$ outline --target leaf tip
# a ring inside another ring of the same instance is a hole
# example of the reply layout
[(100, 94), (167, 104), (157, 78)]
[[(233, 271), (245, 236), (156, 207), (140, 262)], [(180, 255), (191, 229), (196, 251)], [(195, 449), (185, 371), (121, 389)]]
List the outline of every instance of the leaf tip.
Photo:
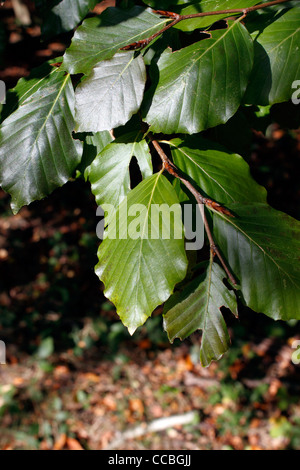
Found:
[(21, 208), (19, 205), (13, 202), (10, 203), (10, 204), (13, 215), (17, 215), (17, 214)]
[(127, 327), (128, 329), (129, 334), (132, 336), (135, 332), (137, 328), (137, 327), (130, 326), (132, 327)]

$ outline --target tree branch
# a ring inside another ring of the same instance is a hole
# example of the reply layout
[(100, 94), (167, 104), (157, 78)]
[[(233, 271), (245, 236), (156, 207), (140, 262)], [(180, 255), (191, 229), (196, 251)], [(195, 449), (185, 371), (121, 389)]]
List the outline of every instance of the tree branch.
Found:
[(200, 212), (203, 222), (204, 226), (210, 245), (210, 249), (213, 256), (217, 255), (226, 273), (232, 284), (236, 286), (237, 282), (232, 274), (229, 269), (226, 263), (214, 241), (206, 216), (204, 206), (205, 205), (214, 209), (219, 212), (229, 216), (233, 217), (230, 211), (229, 211), (218, 203), (209, 199), (205, 197), (198, 191), (194, 187), (189, 181), (179, 174), (179, 172), (177, 168), (169, 159), (157, 141), (150, 136), (153, 145), (160, 157), (163, 163), (163, 167), (168, 173), (177, 178), (185, 185), (195, 198), (199, 207)]
[(220, 10), (208, 12), (204, 12), (187, 15), (183, 15), (177, 14), (173, 12), (169, 12), (160, 10), (152, 10), (155, 12), (163, 16), (165, 16), (174, 20), (156, 33), (149, 37), (128, 45), (121, 48), (121, 50), (129, 50), (142, 49), (145, 47), (153, 40), (175, 25), (184, 20), (203, 17), (219, 15), (224, 15), (229, 16), (239, 14), (245, 17), (249, 13), (254, 11), (272, 6), (277, 5), (291, 1), (292, 0), (274, 0), (269, 2), (246, 8), (224, 10)]

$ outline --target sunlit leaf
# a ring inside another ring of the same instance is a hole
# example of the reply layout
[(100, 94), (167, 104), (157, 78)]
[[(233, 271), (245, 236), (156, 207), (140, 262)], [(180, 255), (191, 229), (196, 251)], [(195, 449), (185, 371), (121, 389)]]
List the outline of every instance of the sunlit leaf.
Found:
[(237, 309), (236, 298), (234, 292), (228, 290), (223, 281), (226, 276), (223, 270), (215, 263), (211, 259), (205, 273), (190, 283), (180, 292), (175, 293), (166, 303), (164, 309), (164, 326), (172, 343), (175, 338), (184, 339), (190, 335), (198, 329), (203, 330), (200, 353), (201, 362), (203, 366), (208, 366), (212, 360), (218, 360), (228, 349), (230, 344), (230, 340), (224, 319), (220, 311), (220, 307), (224, 306), (232, 310), (233, 314), (237, 314)]
[[(138, 326), (143, 324), (157, 306), (166, 301), (173, 291), (175, 285), (185, 278), (187, 267), (187, 260), (184, 249), (183, 228), (181, 221), (180, 207), (174, 188), (160, 172), (145, 180), (129, 193), (128, 198), (124, 199), (117, 209), (115, 219), (109, 225), (104, 240), (100, 246), (98, 252), (99, 262), (96, 267), (96, 273), (105, 285), (105, 295), (116, 305), (117, 311), (124, 324), (132, 334)], [(164, 203), (164, 217), (155, 217), (157, 207)], [(174, 204), (177, 216), (170, 214), (171, 225), (169, 227), (167, 214)], [(163, 238), (165, 231), (170, 230), (169, 234)], [(180, 237), (175, 239), (175, 234)]]
[(158, 31), (166, 24), (167, 20), (156, 15), (149, 9), (145, 9), (139, 6), (136, 6), (128, 10), (111, 7), (107, 9), (98, 17), (86, 19), (83, 23), (77, 30), (73, 38), (71, 46), (67, 49), (64, 59), (63, 67), (71, 73), (80, 73), (89, 74), (93, 67), (102, 60), (110, 59), (121, 48), (137, 41), (148, 37)]
[(82, 143), (72, 138), (72, 131), (74, 127), (74, 93), (70, 77), (55, 69), (47, 83), (47, 89), (42, 87), (30, 95), (15, 112), (10, 115), (2, 124), (0, 128), (0, 183), (3, 189), (12, 196), (12, 208), (15, 213), (24, 205), (48, 195), (55, 189), (68, 181), (80, 160), (82, 152)]
[(266, 198), (266, 192), (264, 188), (256, 183), (251, 176), (249, 166), (242, 157), (229, 151), (217, 144), (200, 137), (191, 137), (183, 141), (179, 139), (174, 139), (169, 142), (171, 149), (174, 163), (186, 175), (190, 177), (191, 181), (195, 184), (208, 196), (223, 204), (227, 204), (232, 202), (253, 201), (265, 202)]
[(159, 79), (150, 108), (145, 118), (153, 131), (169, 133), (178, 132), (193, 134), (225, 122), (237, 111), (247, 86), (252, 66), (253, 47), (251, 37), (245, 28), (238, 22), (230, 22), (227, 29), (212, 31), (212, 37), (198, 42), (173, 53), (169, 51), (163, 53), (157, 64), (159, 71)]
[(228, 208), (238, 215), (233, 219), (227, 219), (220, 215), (214, 215), (214, 231), (215, 237), (232, 270), (240, 283), (242, 294), (247, 305), (254, 310), (265, 314), (276, 320), (300, 319), (300, 266), (299, 262), (300, 250), (300, 223), (287, 215), (261, 203), (251, 204), (230, 204)]
[(130, 181), (129, 165), (133, 157), (136, 157), (143, 179), (152, 175), (152, 163), (148, 145), (145, 140), (141, 140), (139, 136), (129, 135), (128, 137), (129, 143), (120, 142), (120, 140), (124, 141), (124, 137), (108, 145), (98, 154), (91, 165), (88, 170), (88, 177), (91, 184), (91, 188), (92, 192), (95, 196), (98, 205), (107, 204), (111, 204), (115, 207), (118, 206), (122, 198), (128, 194), (131, 188)]
[(34, 0), (41, 13), (43, 19), (42, 28), (42, 34), (47, 37), (55, 36), (55, 35), (72, 30), (76, 26), (84, 19), (87, 14), (98, 2), (97, 0), (60, 0), (59, 2), (56, 0), (51, 0), (46, 2), (43, 0)]
[(262, 25), (257, 22), (258, 30), (252, 34), (254, 41), (254, 64), (245, 98), (245, 103), (264, 105), (278, 103), (289, 100), (294, 92), (293, 82), (300, 78), (300, 62), (299, 58), (300, 44), (300, 8), (298, 7), (285, 11), (279, 12), (274, 19), (265, 29), (261, 30)]
[(142, 101), (146, 80), (146, 71), (143, 59), (141, 55), (134, 59), (134, 52), (123, 52), (115, 55), (112, 59), (101, 62), (95, 66), (92, 72), (76, 89), (75, 95), (76, 103), (76, 122), (78, 131), (91, 131), (95, 132), (100, 131), (109, 130), (124, 124), (129, 120), (131, 116), (139, 110)]

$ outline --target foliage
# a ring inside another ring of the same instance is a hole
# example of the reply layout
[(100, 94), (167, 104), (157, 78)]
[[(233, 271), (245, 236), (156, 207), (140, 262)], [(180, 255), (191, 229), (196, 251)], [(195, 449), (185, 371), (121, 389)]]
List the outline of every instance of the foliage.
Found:
[[(43, 198), (75, 176), (87, 178), (98, 205), (112, 205), (113, 211), (107, 214), (104, 240), (99, 247), (96, 273), (105, 285), (105, 294), (116, 306), (120, 318), (131, 334), (146, 321), (156, 307), (167, 301), (164, 310), (164, 326), (170, 339), (186, 337), (197, 329), (203, 330), (200, 358), (203, 366), (221, 357), (228, 348), (230, 340), (221, 308), (225, 307), (237, 316), (237, 301), (276, 320), (300, 319), (299, 223), (288, 215), (274, 210), (267, 203), (265, 190), (253, 180), (245, 160), (247, 149), (238, 143), (239, 122), (242, 118), (245, 135), (253, 128), (261, 132), (262, 120), (283, 109), (295, 91), (293, 84), (299, 78), (300, 8), (297, 2), (274, 1), (272, 6), (251, 8), (259, 2), (245, 0), (220, 2), (200, 1), (145, 0), (144, 4), (128, 3), (106, 9), (101, 15), (86, 18), (75, 32), (70, 46), (63, 57), (50, 61), (20, 81), (8, 95), (7, 108), (3, 107), (0, 131), (0, 181), (2, 188), (11, 195), (13, 212), (17, 213), (22, 206)], [(70, 30), (81, 22), (96, 2), (83, 0), (72, 1), (71, 16), (69, 0), (50, 2), (44, 11), (42, 2), (36, 1), (44, 12), (43, 31), (46, 37)], [(197, 253), (185, 253), (182, 221), (175, 216), (183, 203), (199, 204), (210, 248)], [(163, 168), (157, 166), (155, 150), (163, 160)], [(151, 208), (164, 205), (162, 217)], [(240, 9), (213, 15), (205, 14), (221, 10)], [(166, 226), (169, 221), (173, 229), (166, 237)], [(132, 165), (136, 160), (139, 168), (133, 175)], [(156, 8), (166, 8), (173, 13), (157, 11)], [(121, 218), (126, 209), (129, 218)], [(241, 155), (231, 152), (239, 148)]]

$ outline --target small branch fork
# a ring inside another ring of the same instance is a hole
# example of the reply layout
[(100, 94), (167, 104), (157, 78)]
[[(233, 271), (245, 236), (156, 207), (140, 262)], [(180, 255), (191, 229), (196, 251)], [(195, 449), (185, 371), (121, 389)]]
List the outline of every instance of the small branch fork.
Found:
[(123, 50), (130, 50), (143, 49), (153, 40), (175, 25), (184, 20), (209, 16), (222, 15), (230, 16), (231, 15), (238, 14), (242, 15), (241, 20), (249, 13), (254, 11), (283, 3), (290, 1), (291, 0), (274, 0), (269, 2), (265, 3), (258, 4), (258, 5), (242, 9), (238, 9), (220, 10), (208, 12), (204, 12), (187, 15), (182, 15), (172, 12), (165, 11), (161, 10), (153, 10), (155, 13), (173, 20), (163, 28), (151, 36), (147, 38), (141, 40), (125, 46), (120, 49)]
[(160, 157), (163, 163), (163, 167), (168, 173), (177, 178), (184, 184), (193, 195), (197, 201), (203, 222), (206, 233), (210, 244), (210, 248), (212, 256), (217, 255), (226, 273), (232, 284), (236, 286), (237, 282), (232, 274), (229, 269), (226, 263), (214, 241), (206, 216), (205, 211), (204, 205), (210, 207), (216, 211), (231, 217), (234, 217), (232, 213), (218, 203), (209, 199), (205, 197), (199, 192), (198, 192), (190, 182), (180, 175), (177, 168), (169, 159), (158, 142), (151, 137), (151, 140), (153, 145)]

